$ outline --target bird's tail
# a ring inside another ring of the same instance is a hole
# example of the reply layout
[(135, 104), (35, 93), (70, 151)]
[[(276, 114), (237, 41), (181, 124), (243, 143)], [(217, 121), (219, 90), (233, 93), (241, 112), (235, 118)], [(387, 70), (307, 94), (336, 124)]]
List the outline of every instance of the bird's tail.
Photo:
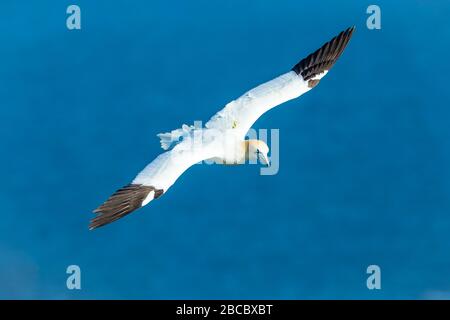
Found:
[(170, 131), (172, 132), (160, 133), (156, 135), (160, 138), (161, 147), (163, 150), (167, 150), (172, 146), (176, 145), (179, 141), (180, 143), (180, 138), (189, 135), (191, 131), (195, 129), (193, 125), (189, 126), (185, 124), (183, 124), (181, 128)]

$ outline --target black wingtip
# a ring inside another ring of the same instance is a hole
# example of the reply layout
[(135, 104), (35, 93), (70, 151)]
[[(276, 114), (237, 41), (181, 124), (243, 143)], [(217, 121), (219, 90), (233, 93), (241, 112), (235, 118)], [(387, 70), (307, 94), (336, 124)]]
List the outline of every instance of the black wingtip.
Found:
[(103, 226), (119, 219), (141, 207), (143, 202), (152, 190), (154, 193), (153, 200), (163, 194), (163, 190), (157, 189), (151, 186), (147, 186), (140, 184), (130, 184), (118, 190), (106, 200), (103, 204), (93, 211), (97, 216), (89, 222), (89, 231)]
[(326, 43), (320, 48), (295, 65), (292, 69), (306, 81), (310, 80), (310, 84), (312, 86), (316, 85), (318, 81), (311, 80), (311, 79), (320, 74), (331, 69), (346, 47), (356, 28), (355, 26), (352, 26), (343, 31)]

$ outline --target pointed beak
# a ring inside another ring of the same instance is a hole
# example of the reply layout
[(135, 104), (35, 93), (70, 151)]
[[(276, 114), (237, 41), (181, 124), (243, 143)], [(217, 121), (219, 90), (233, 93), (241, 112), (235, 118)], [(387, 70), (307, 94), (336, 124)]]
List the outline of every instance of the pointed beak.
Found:
[(270, 166), (270, 162), (267, 155), (260, 152), (259, 154), (258, 152), (258, 158), (261, 164), (268, 166)]

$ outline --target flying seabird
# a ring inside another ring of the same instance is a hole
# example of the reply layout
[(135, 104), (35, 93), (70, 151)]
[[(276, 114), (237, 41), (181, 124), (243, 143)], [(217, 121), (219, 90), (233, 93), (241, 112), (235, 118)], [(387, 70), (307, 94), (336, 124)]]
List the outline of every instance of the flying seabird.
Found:
[(96, 217), (92, 219), (89, 228), (94, 229), (105, 225), (125, 216), (135, 210), (162, 196), (189, 167), (204, 160), (214, 160), (218, 163), (227, 164), (242, 164), (247, 160), (254, 161), (259, 160), (262, 164), (269, 165), (269, 148), (266, 143), (260, 140), (245, 140), (247, 132), (259, 117), (270, 109), (287, 101), (296, 98), (314, 88), (333, 66), (346, 47), (355, 29), (351, 27), (341, 33), (326, 43), (322, 47), (299, 62), (288, 72), (249, 91), (237, 99), (229, 103), (206, 123), (203, 129), (185, 125), (180, 128), (167, 133), (158, 134), (162, 147), (165, 151), (144, 168), (134, 179), (131, 183), (119, 189), (94, 211)]

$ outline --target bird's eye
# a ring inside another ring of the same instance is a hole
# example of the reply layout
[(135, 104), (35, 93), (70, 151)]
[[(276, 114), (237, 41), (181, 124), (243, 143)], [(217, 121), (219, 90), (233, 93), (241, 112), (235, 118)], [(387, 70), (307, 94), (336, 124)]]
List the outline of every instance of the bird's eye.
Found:
[(259, 149), (257, 149), (256, 152), (258, 155), (260, 153)]

